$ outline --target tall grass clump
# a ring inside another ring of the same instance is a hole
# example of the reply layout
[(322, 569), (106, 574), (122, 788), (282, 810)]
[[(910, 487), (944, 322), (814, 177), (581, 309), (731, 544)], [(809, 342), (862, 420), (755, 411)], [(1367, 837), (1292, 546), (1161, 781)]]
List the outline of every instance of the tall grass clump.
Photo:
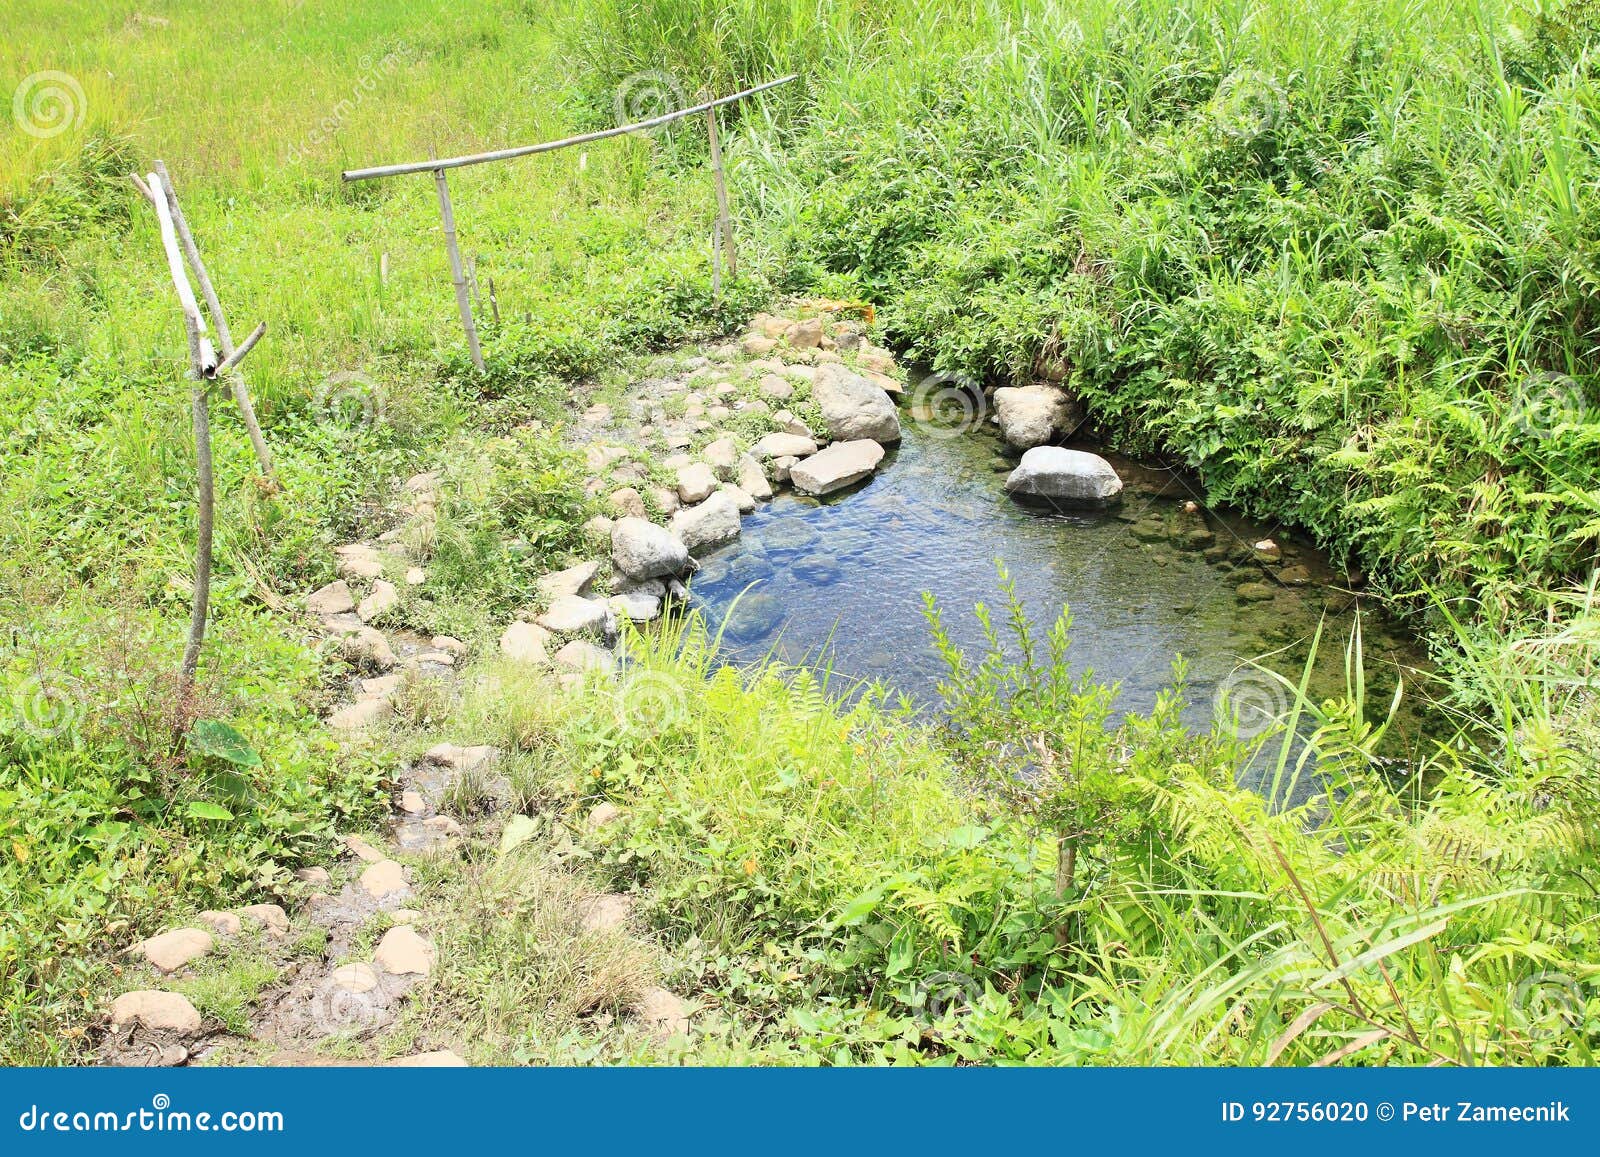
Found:
[[(1423, 775), (1396, 782), (1373, 750), (1382, 719), (1367, 720), (1360, 688), (1302, 708), (1312, 726), (1298, 738), (1280, 730), (1246, 742), (1224, 725), (1209, 735), (1184, 730), (1178, 686), (1147, 716), (1117, 711), (1116, 690), (1071, 667), (1067, 622), (1036, 639), (1010, 599), (976, 654), (945, 644), (949, 725), (913, 726), (869, 693), (846, 705), (826, 675), (770, 663), (745, 671), (720, 665), (713, 640), (694, 622), (628, 644), (628, 663), (614, 681), (595, 676), (578, 692), (501, 689), (483, 717), (500, 721), (533, 808), (618, 890), (633, 891), (707, 1009), (699, 1058), (800, 1063), (1006, 1061), (1069, 1063), (1587, 1063), (1595, 1046), (1591, 813), (1594, 767), (1570, 768), (1568, 790), (1462, 758), (1446, 745)], [(1304, 804), (1278, 807), (1234, 782), (1255, 745), (1306, 741), (1317, 748), (1319, 787)], [(621, 816), (600, 828), (584, 819), (599, 802), (615, 804)]]

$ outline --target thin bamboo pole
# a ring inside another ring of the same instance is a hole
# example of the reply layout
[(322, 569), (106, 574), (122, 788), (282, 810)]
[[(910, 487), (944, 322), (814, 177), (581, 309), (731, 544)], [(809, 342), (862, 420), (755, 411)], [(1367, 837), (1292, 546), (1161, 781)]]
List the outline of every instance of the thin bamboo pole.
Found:
[(449, 169), (547, 152), (652, 128), (723, 105), (729, 104), (797, 79), (799, 74), (791, 74), (728, 96), (705, 102), (643, 121), (544, 143), (438, 160), (381, 166), (345, 171), (341, 174), (343, 181), (354, 181)]
[[(718, 233), (730, 280), (737, 280), (737, 255), (730, 221), (729, 202), (725, 179), (723, 159), (718, 130), (717, 110), (714, 106), (706, 110), (711, 162), (718, 207)], [(713, 290), (720, 295), (720, 276)]]
[(446, 174), (442, 166), (434, 170), (444, 235), (458, 308), (473, 363), (478, 372), (483, 372), (485, 367), (474, 320), (460, 252)]

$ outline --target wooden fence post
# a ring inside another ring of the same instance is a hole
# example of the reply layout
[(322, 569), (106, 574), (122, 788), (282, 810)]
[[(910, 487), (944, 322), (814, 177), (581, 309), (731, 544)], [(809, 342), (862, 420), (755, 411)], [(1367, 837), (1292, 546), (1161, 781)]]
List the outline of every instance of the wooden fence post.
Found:
[(178, 688), (183, 710), (188, 711), (207, 624), (213, 546), (214, 488), (209, 426), (208, 376), (215, 372), (216, 362), (199, 308), (188, 281), (167, 194), (168, 186), (160, 170), (146, 176), (156, 212), (169, 269), (184, 317), (189, 343), (192, 386), (192, 412), (196, 450), (198, 517), (194, 579), (190, 626), (180, 667)]
[[(191, 402), (196, 454), (198, 517), (191, 620), (179, 672), (178, 691), (185, 715), (191, 710), (193, 688), (208, 621), (214, 533), (214, 472), (209, 420), (209, 380), (219, 377), (239, 378), (234, 371), (265, 333), (266, 325), (261, 323), (236, 349), (227, 335), (221, 313), (191, 237), (183, 223), (177, 199), (164, 165), (158, 160), (144, 179), (131, 173), (132, 181), (155, 211), (168, 268), (184, 319), (190, 356)], [(202, 281), (210, 310), (226, 349), (220, 360), (210, 342), (205, 321), (185, 271), (185, 249), (197, 278)], [(262, 461), (270, 479), (269, 460)]]
[(458, 307), (473, 364), (480, 373), (485, 367), (476, 329), (458, 242), (446, 175), (444, 169), (434, 169), (444, 235)]
[[(718, 237), (726, 263), (730, 279), (737, 279), (737, 260), (735, 244), (730, 222), (729, 203), (725, 181), (723, 161), (718, 130), (717, 110), (714, 105), (706, 110), (711, 161), (718, 206)], [(715, 277), (716, 282), (720, 282), (720, 277)], [(716, 291), (720, 293), (720, 284)]]

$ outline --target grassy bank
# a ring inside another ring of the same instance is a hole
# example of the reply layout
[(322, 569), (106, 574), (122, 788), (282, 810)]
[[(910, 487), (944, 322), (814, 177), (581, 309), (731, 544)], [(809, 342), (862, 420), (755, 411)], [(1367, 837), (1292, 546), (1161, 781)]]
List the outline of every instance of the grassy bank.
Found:
[[(1033, 664), (1018, 668), (955, 653), (950, 699), (961, 733), (912, 726), (869, 698), (841, 707), (814, 673), (773, 664), (741, 674), (713, 663), (713, 642), (692, 626), (630, 643), (634, 662), (619, 678), (592, 677), (579, 692), (511, 676), (481, 684), (445, 725), (457, 740), (488, 738), (512, 754), (510, 792), (535, 819), (536, 836), (472, 869), (491, 878), (535, 871), (546, 847), (595, 886), (632, 895), (666, 956), (673, 984), (700, 1004), (693, 1046), (649, 1050), (643, 1058), (704, 1063), (1409, 1064), (1593, 1063), (1594, 906), (1582, 877), (1592, 859), (1593, 773), (1570, 749), (1521, 748), (1493, 772), (1442, 756), (1430, 769), (1431, 788), (1400, 793), (1367, 755), (1372, 736), (1351, 725), (1357, 703), (1326, 704), (1318, 741), (1338, 791), (1278, 815), (1232, 780), (1243, 748), (1226, 736), (1194, 736), (1180, 726), (1181, 687), (1147, 716), (1122, 717), (1104, 687), (1079, 682), (1057, 648), (1039, 640)], [(472, 934), (439, 999), (465, 1016), (484, 1056), (622, 1059), (589, 1023), (546, 1014), (562, 1002), (505, 999), (560, 966), (551, 946)], [(1024, 758), (995, 736), (1029, 736), (1027, 792), (996, 790)], [(1585, 743), (1595, 727), (1566, 711), (1565, 743)], [(619, 818), (598, 829), (584, 819), (598, 803), (616, 805)], [(1500, 687), (1515, 699), (1531, 688), (1506, 674)], [(1065, 840), (1076, 862), (1065, 883), (1059, 865)], [(540, 912), (537, 888), (521, 904)]]
[[(1364, 1038), (1354, 1061), (1588, 1062), (1594, 1042), (1592, 615), (1581, 594), (1596, 536), (1592, 341), (1594, 128), (1588, 9), (1149, 1), (1103, 10), (1043, 0), (928, 6), (776, 3), (368, 4), (364, 6), (24, 3), (9, 18), (0, 93), (59, 92), (0, 130), (0, 647), (0, 1058), (75, 1060), (119, 949), (179, 913), (252, 896), (297, 899), (291, 869), (330, 857), (336, 832), (373, 821), (395, 753), (439, 729), (516, 752), (519, 806), (558, 842), (570, 816), (607, 799), (625, 820), (563, 846), (588, 885), (633, 891), (680, 981), (717, 1015), (687, 1060), (1308, 1063)], [(1284, 815), (1231, 788), (1238, 743), (1177, 728), (1175, 705), (1124, 723), (1103, 690), (1077, 684), (1042, 639), (1034, 668), (956, 667), (953, 733), (921, 729), (871, 701), (841, 708), (806, 674), (717, 672), (695, 632), (649, 649), (632, 680), (569, 695), (523, 680), (396, 729), (394, 749), (337, 743), (319, 722), (344, 672), (307, 634), (294, 600), (332, 576), (331, 546), (381, 529), (395, 478), (439, 467), (443, 490), (429, 586), (396, 625), (459, 635), (481, 651), (579, 541), (585, 472), (562, 433), (580, 383), (616, 379), (634, 356), (729, 330), (774, 293), (804, 287), (876, 302), (882, 336), (938, 367), (995, 379), (1057, 378), (1081, 392), (1112, 442), (1193, 465), (1215, 499), (1305, 528), (1399, 599), (1427, 606), (1470, 718), (1458, 741), (1397, 772), (1371, 757), (1384, 710), (1359, 694), (1305, 707), (1343, 791)], [(218, 572), (200, 702), (180, 713), (171, 686), (187, 612), (195, 512), (183, 345), (154, 223), (124, 176), (166, 160), (237, 332), (270, 324), (247, 369), (283, 488), (264, 489), (235, 415), (217, 405)], [(729, 147), (747, 278), (714, 301), (706, 265), (713, 201), (695, 131), (629, 139), (454, 175), (455, 208), (477, 275), (488, 373), (468, 372), (427, 179), (341, 186), (339, 168), (530, 141), (612, 122), (620, 84), (643, 73), (670, 100), (794, 70), (804, 82), (730, 118)], [(509, 1057), (584, 1059), (532, 1039), (516, 1005), (475, 999), (536, 937), (466, 940), (434, 1003)], [(243, 732), (260, 761), (241, 771), (182, 740), (197, 715)], [(1005, 791), (1022, 762), (1055, 770), (1039, 799)], [(588, 1033), (558, 1001), (539, 1031)], [(494, 887), (523, 887), (513, 862)]]

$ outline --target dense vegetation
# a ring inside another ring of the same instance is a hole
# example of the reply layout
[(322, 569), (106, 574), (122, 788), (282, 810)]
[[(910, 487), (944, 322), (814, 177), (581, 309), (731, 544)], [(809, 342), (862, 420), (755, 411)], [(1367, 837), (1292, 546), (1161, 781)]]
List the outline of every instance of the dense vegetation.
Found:
[[(529, 811), (611, 797), (630, 817), (590, 848), (602, 879), (642, 888), (675, 964), (727, 1018), (691, 1059), (1309, 1062), (1357, 1042), (1356, 1061), (1588, 1062), (1600, 1028), (1593, 872), (1597, 810), (1589, 578), (1600, 528), (1594, 340), (1597, 150), (1592, 6), (1203, 0), (820, 3), (572, 0), (562, 4), (256, 4), (224, 15), (201, 3), (24, 3), (9, 17), (0, 96), (47, 69), (73, 77), (65, 132), (9, 120), (0, 139), (0, 599), (8, 712), (0, 712), (0, 1057), (62, 1061), (103, 993), (112, 952), (168, 915), (248, 890), (292, 896), (288, 869), (329, 856), (334, 833), (372, 816), (390, 751), (335, 743), (316, 721), (334, 678), (293, 617), (292, 596), (331, 577), (330, 547), (369, 525), (395, 475), (441, 466), (446, 484), (432, 592), (410, 624), (484, 643), (577, 542), (583, 472), (560, 437), (573, 382), (619, 375), (631, 357), (727, 329), (777, 291), (808, 289), (874, 301), (883, 337), (937, 367), (993, 378), (1058, 377), (1081, 392), (1108, 440), (1195, 466), (1213, 497), (1304, 528), (1402, 602), (1426, 606), (1465, 724), (1460, 737), (1396, 776), (1372, 757), (1385, 706), (1364, 703), (1357, 654), (1344, 699), (1300, 705), (1342, 790), (1281, 815), (1231, 785), (1238, 741), (1183, 732), (1173, 699), (1148, 718), (1120, 719), (1110, 693), (1071, 676), (1061, 633), (1037, 642), (1031, 664), (951, 653), (951, 732), (928, 732), (871, 701), (835, 706), (805, 673), (716, 671), (694, 629), (654, 645), (641, 669), (670, 685), (676, 710), (630, 726), (605, 687), (572, 698), (518, 686), (449, 726), (493, 721), (520, 756)], [(620, 83), (645, 72), (670, 99), (795, 70), (805, 79), (737, 119), (728, 143), (749, 277), (718, 303), (704, 265), (712, 211), (699, 136), (672, 132), (457, 175), (456, 213), (505, 321), (484, 326), (488, 374), (475, 378), (460, 352), (427, 181), (341, 187), (338, 168), (535, 139), (610, 121)], [(162, 156), (171, 168), (235, 326), (271, 325), (249, 372), (284, 487), (259, 488), (244, 431), (219, 415), (219, 579), (201, 703), (172, 702), (195, 518), (181, 340), (152, 223), (123, 177)], [(229, 719), (263, 757), (245, 777), (173, 742), (193, 715)], [(1022, 759), (1048, 772), (1037, 794), (1001, 791)], [(482, 1026), (515, 1052), (517, 1027)]]

